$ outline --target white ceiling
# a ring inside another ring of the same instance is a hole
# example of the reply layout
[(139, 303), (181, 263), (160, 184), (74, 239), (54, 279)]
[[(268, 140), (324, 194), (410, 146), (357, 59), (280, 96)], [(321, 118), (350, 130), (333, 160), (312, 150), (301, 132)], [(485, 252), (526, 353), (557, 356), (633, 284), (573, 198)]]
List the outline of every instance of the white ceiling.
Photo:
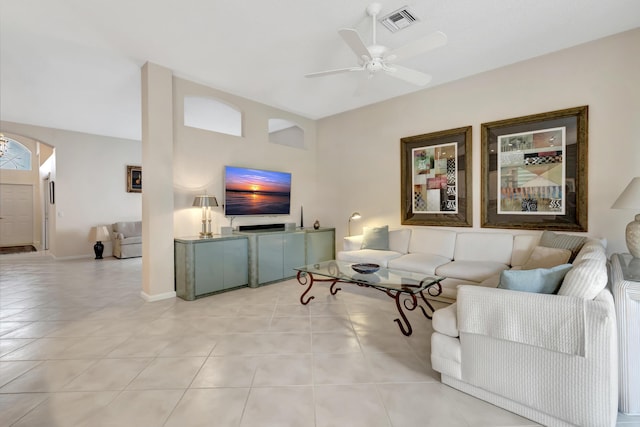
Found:
[[(372, 80), (365, 95), (353, 95), (364, 73), (352, 73), (313, 79), (303, 78), (306, 73), (358, 65), (355, 56), (338, 35), (339, 28), (356, 28), (367, 43), (372, 24), (364, 11), (371, 1), (365, 0), (0, 0), (0, 116), (2, 120), (140, 140), (140, 67), (148, 61), (170, 68), (175, 75), (314, 119), (320, 118), (422, 89), (381, 74)], [(393, 48), (439, 29), (448, 36), (448, 45), (400, 64), (432, 74), (430, 87), (627, 30), (640, 27), (640, 0), (386, 0), (382, 2), (382, 15), (408, 4), (421, 21), (394, 35), (378, 24), (378, 43)]]

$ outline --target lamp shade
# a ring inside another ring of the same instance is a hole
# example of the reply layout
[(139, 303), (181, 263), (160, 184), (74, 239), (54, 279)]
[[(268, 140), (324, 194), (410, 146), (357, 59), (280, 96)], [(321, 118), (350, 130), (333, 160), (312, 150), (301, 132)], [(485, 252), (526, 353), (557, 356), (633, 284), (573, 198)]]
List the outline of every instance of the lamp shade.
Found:
[(98, 241), (110, 241), (111, 237), (107, 227), (107, 226), (102, 225), (104, 226), (101, 226), (93, 227), (91, 231), (90, 240), (95, 242)]
[(214, 207), (218, 206), (217, 199), (213, 196), (203, 195), (201, 195), (194, 198), (193, 207)]
[(640, 177), (634, 177), (624, 190), (619, 196), (612, 206), (613, 209), (636, 209), (640, 210)]

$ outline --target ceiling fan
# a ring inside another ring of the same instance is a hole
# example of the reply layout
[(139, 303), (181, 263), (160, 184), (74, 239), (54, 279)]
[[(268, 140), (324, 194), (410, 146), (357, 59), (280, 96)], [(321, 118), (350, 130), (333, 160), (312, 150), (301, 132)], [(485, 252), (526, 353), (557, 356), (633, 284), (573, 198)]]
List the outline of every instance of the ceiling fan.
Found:
[(306, 74), (305, 77), (312, 78), (335, 74), (362, 71), (367, 72), (369, 78), (373, 77), (377, 72), (382, 71), (391, 76), (419, 86), (426, 86), (433, 78), (428, 74), (395, 64), (395, 62), (417, 56), (431, 50), (444, 45), (447, 41), (447, 37), (444, 33), (437, 31), (425, 37), (418, 39), (398, 48), (391, 50), (384, 46), (376, 44), (376, 18), (382, 6), (378, 3), (373, 3), (365, 10), (372, 19), (372, 42), (371, 46), (366, 46), (356, 29), (339, 29), (339, 34), (359, 59), (359, 66), (324, 71)]

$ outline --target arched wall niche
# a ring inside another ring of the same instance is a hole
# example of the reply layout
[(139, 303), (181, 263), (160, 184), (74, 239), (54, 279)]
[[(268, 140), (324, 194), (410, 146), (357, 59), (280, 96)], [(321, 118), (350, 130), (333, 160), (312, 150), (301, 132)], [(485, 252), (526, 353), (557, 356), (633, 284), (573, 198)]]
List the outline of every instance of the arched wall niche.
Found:
[(280, 118), (272, 118), (268, 120), (269, 142), (272, 143), (296, 148), (305, 149), (305, 132), (298, 124), (289, 120)]
[(184, 96), (184, 105), (183, 118), (185, 126), (226, 134), (236, 136), (243, 136), (243, 116), (242, 111), (234, 106), (214, 97), (196, 96)]

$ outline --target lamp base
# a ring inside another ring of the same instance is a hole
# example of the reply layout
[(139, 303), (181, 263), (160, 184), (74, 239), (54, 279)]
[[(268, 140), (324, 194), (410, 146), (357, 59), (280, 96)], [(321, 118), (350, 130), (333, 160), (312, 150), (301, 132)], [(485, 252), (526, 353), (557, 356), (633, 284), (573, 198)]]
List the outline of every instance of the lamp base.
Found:
[(640, 258), (640, 214), (635, 216), (635, 220), (629, 223), (626, 228), (626, 243), (630, 254), (635, 258)]
[(95, 259), (103, 259), (102, 255), (104, 250), (104, 246), (101, 241), (98, 241), (94, 246)]

